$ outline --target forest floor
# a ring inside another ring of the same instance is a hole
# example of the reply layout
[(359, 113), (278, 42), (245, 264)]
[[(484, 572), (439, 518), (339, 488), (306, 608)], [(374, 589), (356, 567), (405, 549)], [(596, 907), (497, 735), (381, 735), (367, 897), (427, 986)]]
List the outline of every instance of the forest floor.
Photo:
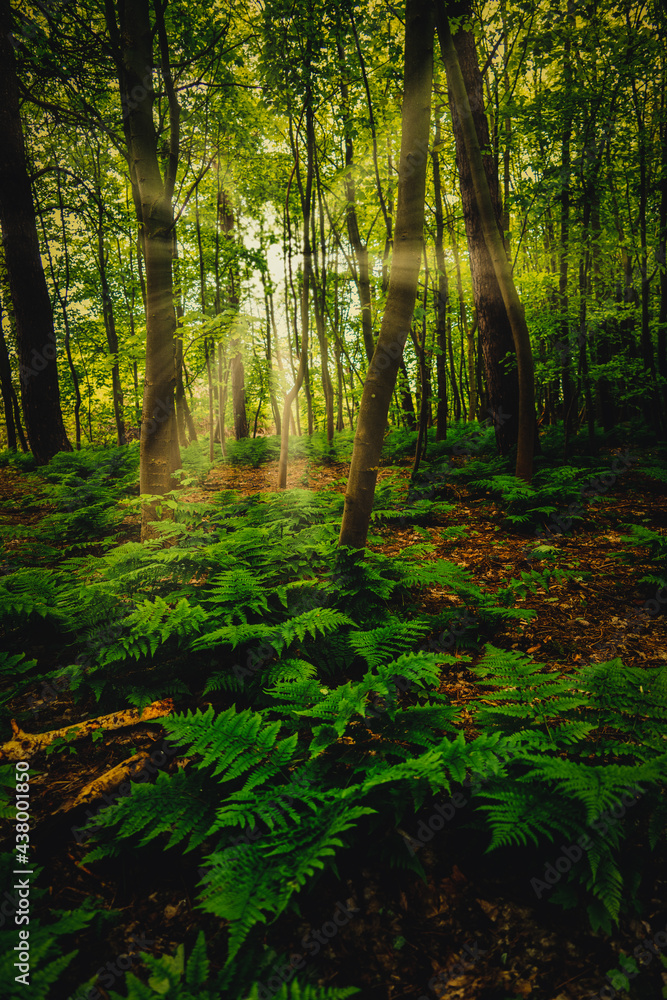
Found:
[[(419, 851), (427, 881), (409, 872), (366, 870), (346, 883), (354, 916), (322, 950), (317, 962), (318, 981), (331, 985), (360, 984), (362, 1000), (434, 999), (459, 1000), (579, 1000), (616, 995), (604, 977), (618, 966), (618, 958), (664, 930), (667, 919), (667, 868), (664, 855), (656, 857), (641, 895), (642, 916), (624, 920), (611, 936), (591, 933), (585, 912), (565, 912), (545, 898), (538, 900), (525, 875), (526, 853), (538, 878), (561, 851), (555, 843), (550, 856), (527, 849), (518, 866), (516, 849), (484, 854), (482, 839), (463, 828), (465, 810)], [(573, 673), (580, 666), (620, 656), (626, 665), (659, 667), (667, 661), (665, 618), (646, 609), (646, 590), (636, 582), (650, 567), (645, 551), (621, 541), (624, 526), (636, 522), (663, 533), (667, 527), (664, 488), (633, 470), (620, 477), (608, 497), (595, 500), (585, 526), (549, 541), (559, 550), (559, 565), (582, 574), (516, 601), (537, 613), (519, 629), (515, 625), (495, 634), (493, 645), (522, 650), (559, 673)], [(76, 944), (82, 951), (62, 985), (71, 990), (112, 955), (125, 953), (130, 935), (144, 938), (146, 951), (167, 954), (201, 927), (214, 938), (220, 922), (195, 910), (196, 867), (173, 870), (156, 851), (153, 864), (139, 868), (129, 859), (104, 861), (89, 868), (81, 860), (87, 849), (72, 839), (72, 831), (86, 821), (81, 809), (74, 817), (58, 810), (89, 782), (129, 756), (130, 750), (151, 749), (156, 727), (141, 724), (109, 734), (104, 742), (83, 741), (75, 754), (42, 754), (33, 784), (33, 841), (38, 861), (48, 872), (48, 909), (71, 910), (92, 895), (100, 907), (122, 912), (122, 927), (82, 931)], [(464, 486), (456, 486), (456, 510), (429, 527), (386, 525), (374, 528), (371, 547), (389, 556), (428, 539), (437, 548), (430, 558), (446, 558), (471, 571), (476, 582), (492, 592), (528, 568), (527, 547), (535, 537), (508, 532), (499, 506)], [(229, 488), (247, 495), (276, 488), (276, 462), (256, 468), (214, 465), (201, 487), (189, 490), (186, 499), (197, 502)], [(332, 877), (324, 880), (315, 911), (307, 901), (300, 917), (282, 924), (284, 952), (298, 951), (304, 925), (319, 926), (341, 899), (341, 884)], [(316, 465), (302, 459), (289, 465), (288, 487), (343, 491), (348, 464)], [(17, 471), (0, 468), (0, 493), (6, 525), (19, 515), (23, 524), (37, 523), (51, 508), (36, 504), (27, 515), (11, 508), (31, 491)], [(45, 699), (37, 730), (69, 725), (87, 715), (67, 692)], [(460, 665), (445, 668), (441, 688), (453, 705), (466, 705), (477, 683), (459, 649)], [(657, 1000), (667, 979), (660, 959), (635, 979), (633, 997)], [(423, 606), (431, 610), (462, 602), (436, 586), (422, 592)], [(138, 518), (126, 515), (119, 541), (138, 540)], [(443, 540), (442, 527), (464, 526), (467, 536)], [(410, 468), (382, 469), (380, 475), (409, 479)], [(45, 655), (45, 642), (35, 635), (35, 655)], [(56, 1000), (69, 996), (57, 986), (51, 996)], [(9, 704), (10, 713), (23, 709), (20, 700)]]

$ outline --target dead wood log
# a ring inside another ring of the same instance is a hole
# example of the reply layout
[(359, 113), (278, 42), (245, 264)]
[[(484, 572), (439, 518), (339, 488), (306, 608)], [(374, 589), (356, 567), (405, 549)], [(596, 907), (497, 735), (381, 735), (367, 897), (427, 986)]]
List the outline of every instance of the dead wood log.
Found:
[(169, 715), (173, 709), (173, 699), (167, 698), (152, 703), (144, 708), (140, 713), (138, 709), (128, 709), (41, 734), (30, 734), (21, 730), (15, 720), (11, 719), (11, 728), (15, 736), (0, 747), (0, 764), (9, 761), (20, 761), (27, 760), (60, 738), (71, 741), (80, 739), (99, 729), (113, 730)]
[(96, 799), (101, 797), (107, 792), (121, 785), (129, 779), (134, 778), (142, 771), (149, 756), (148, 752), (141, 751), (112, 768), (84, 786), (75, 797), (63, 803), (57, 811), (67, 812), (81, 805), (88, 804)]

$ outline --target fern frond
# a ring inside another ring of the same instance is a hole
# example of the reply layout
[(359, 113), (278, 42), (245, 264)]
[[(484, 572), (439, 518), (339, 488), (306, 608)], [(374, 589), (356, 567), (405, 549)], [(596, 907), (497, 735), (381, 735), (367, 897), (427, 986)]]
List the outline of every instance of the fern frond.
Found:
[(231, 781), (260, 764), (262, 768), (283, 767), (292, 757), (296, 744), (296, 736), (290, 737), (276, 745), (281, 722), (266, 723), (261, 714), (246, 710), (239, 712), (233, 706), (216, 717), (212, 706), (203, 713), (199, 710), (169, 717), (162, 722), (174, 741), (190, 746), (190, 752), (201, 754), (203, 766), (213, 765), (213, 776), (221, 776), (220, 780)]
[(222, 852), (215, 852), (204, 860), (212, 866), (200, 904), (206, 911), (230, 921), (228, 963), (232, 961), (253, 926), (266, 922), (268, 915), (277, 916), (284, 910), (290, 899), (316, 871), (324, 868), (326, 861), (344, 844), (340, 836), (362, 816), (374, 812), (371, 808), (349, 805), (341, 796), (336, 802), (323, 808), (311, 817), (310, 823), (299, 828), (269, 833), (257, 843), (231, 847)]
[[(205, 775), (200, 771), (179, 770), (172, 776), (159, 771), (155, 784), (132, 784), (132, 794), (103, 809), (86, 827), (97, 832), (119, 825), (114, 838), (127, 838), (139, 835), (139, 843), (144, 845), (164, 833), (170, 834), (166, 847), (170, 847), (189, 837), (186, 852), (202, 843), (214, 818), (214, 807), (203, 790), (205, 786)], [(86, 860), (92, 861), (116, 852), (116, 843), (103, 842), (86, 856)]]
[(371, 669), (378, 667), (390, 657), (413, 648), (419, 639), (429, 631), (429, 624), (421, 621), (408, 621), (404, 622), (394, 619), (391, 623), (371, 630), (356, 630), (350, 633), (348, 637), (349, 644), (356, 654), (362, 657)]

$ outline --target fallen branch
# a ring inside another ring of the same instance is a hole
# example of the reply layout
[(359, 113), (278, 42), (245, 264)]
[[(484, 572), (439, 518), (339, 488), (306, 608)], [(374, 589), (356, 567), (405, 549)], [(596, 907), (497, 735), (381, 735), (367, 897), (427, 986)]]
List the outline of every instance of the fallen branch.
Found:
[(149, 758), (149, 753), (141, 751), (106, 772), (83, 787), (75, 798), (67, 801), (61, 805), (57, 811), (69, 811), (80, 805), (85, 805), (102, 796), (107, 792), (117, 787), (130, 778), (135, 778), (143, 769), (145, 763)]
[(69, 741), (81, 739), (98, 729), (113, 730), (169, 715), (173, 709), (173, 700), (169, 698), (149, 704), (140, 713), (138, 709), (128, 709), (81, 723), (40, 734), (29, 734), (20, 729), (15, 720), (10, 720), (14, 737), (0, 747), (0, 762), (27, 760), (60, 738)]

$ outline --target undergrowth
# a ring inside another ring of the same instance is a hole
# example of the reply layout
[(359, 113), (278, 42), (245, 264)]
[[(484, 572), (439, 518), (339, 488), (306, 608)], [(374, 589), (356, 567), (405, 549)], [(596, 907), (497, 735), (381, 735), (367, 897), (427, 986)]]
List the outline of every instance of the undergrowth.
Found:
[[(169, 499), (174, 515), (153, 541), (90, 549), (87, 544), (112, 531), (135, 489), (135, 453), (110, 450), (62, 456), (39, 474), (44, 492), (60, 509), (43, 519), (35, 540), (58, 553), (47, 567), (19, 545), (14, 563), (0, 580), (0, 623), (6, 647), (0, 658), (0, 709), (29, 731), (39, 728), (41, 713), (65, 695), (90, 715), (172, 696), (178, 710), (160, 723), (180, 753), (180, 767), (160, 770), (153, 783), (133, 783), (132, 793), (90, 818), (87, 865), (159, 844), (175, 867), (181, 854), (194, 855), (200, 871), (198, 906), (226, 927), (226, 965), (213, 972), (202, 933), (186, 959), (183, 945), (171, 956), (144, 956), (144, 971), (115, 986), (111, 998), (200, 997), (261, 1000), (263, 976), (284, 959), (271, 943), (271, 924), (299, 910), (300, 898), (316, 895), (325, 875), (377, 864), (426, 874), (404, 831), (437, 794), (453, 794), (473, 773), (480, 779), (465, 823), (485, 837), (488, 850), (532, 844), (539, 849), (597, 832), (552, 898), (586, 907), (593, 929), (608, 931), (635, 902), (642, 871), (634, 846), (663, 844), (667, 821), (664, 788), (667, 729), (667, 670), (629, 670), (617, 659), (563, 677), (524, 655), (489, 644), (500, 627), (520, 628), (531, 612), (514, 607), (515, 599), (569, 575), (549, 558), (493, 595), (456, 562), (438, 558), (426, 537), (391, 558), (370, 550), (360, 562), (336, 546), (343, 499), (337, 492), (303, 490), (246, 496), (224, 491), (205, 503), (184, 502), (178, 490)], [(378, 487), (374, 524), (446, 525), (454, 504), (439, 494), (466, 468), (473, 488), (493, 493), (504, 503), (509, 524), (523, 528), (541, 523), (581, 491), (582, 473), (567, 467), (539, 474), (529, 488), (470, 453), (462, 466), (440, 465), (440, 474), (410, 485), (388, 477)], [(442, 670), (467, 662), (480, 687), (463, 713), (440, 692)], [(308, 969), (275, 987), (282, 1000), (338, 1000), (354, 991), (323, 988)], [(621, 807), (629, 793), (636, 805), (626, 819), (599, 831), (600, 818)], [(662, 569), (664, 538), (635, 532), (632, 540), (650, 544)], [(59, 916), (64, 934), (85, 926), (90, 912)], [(419, 598), (429, 592), (449, 596), (437, 612), (427, 612)], [(254, 461), (266, 446), (247, 442), (236, 453)], [(469, 656), (451, 656), (452, 635)], [(48, 976), (62, 973), (44, 950)], [(201, 448), (187, 472), (204, 468)]]

